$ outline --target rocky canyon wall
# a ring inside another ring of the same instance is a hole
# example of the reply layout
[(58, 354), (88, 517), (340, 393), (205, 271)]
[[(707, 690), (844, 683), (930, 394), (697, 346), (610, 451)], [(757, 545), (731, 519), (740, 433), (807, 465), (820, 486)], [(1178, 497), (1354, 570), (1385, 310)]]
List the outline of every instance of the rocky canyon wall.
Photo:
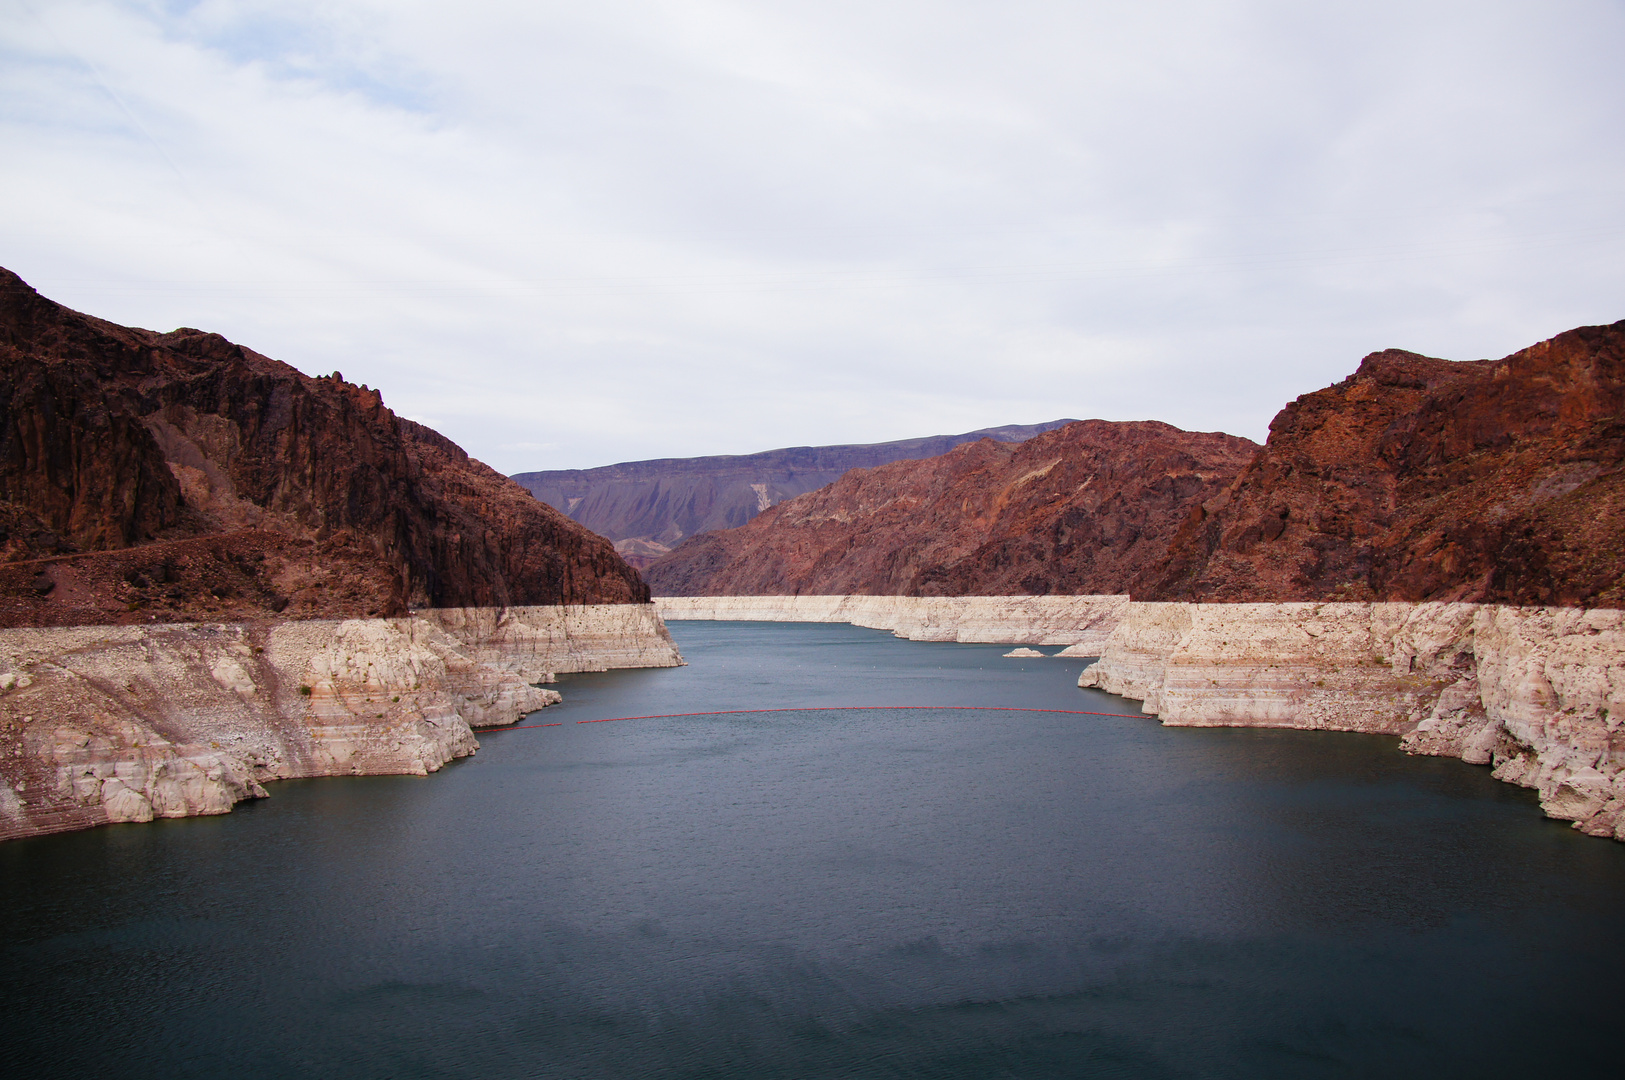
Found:
[(1499, 360), (1448, 361), (1395, 349), (1369, 354), (1350, 377), (1291, 402), (1275, 417), (1264, 447), (1225, 435), (1183, 432), (1164, 424), (1085, 421), (1034, 437), (1017, 447), (975, 442), (933, 459), (852, 471), (827, 487), (777, 505), (741, 527), (693, 537), (647, 568), (645, 578), (659, 595), (842, 593), (944, 595), (1131, 593), (1135, 599), (1190, 602), (1439, 601), (1607, 608), (1625, 606), (1625, 322), (1576, 328)]
[(679, 665), (683, 661), (651, 605), (605, 605), (438, 609), (392, 618), (0, 629), (0, 840), (109, 823), (227, 812), (238, 800), (265, 795), (264, 784), (277, 779), (331, 775), (426, 774), (478, 749), (472, 729), (510, 723), (560, 698), (543, 685), (562, 672)]
[(0, 626), (47, 626), (401, 615), (413, 608), (646, 602), (649, 590), (609, 543), (538, 500), (437, 433), (392, 413), (377, 390), (348, 383), (339, 373), (315, 378), (217, 335), (185, 328), (165, 333), (120, 326), (63, 307), (39, 295), (16, 275), (0, 268)]
[(1266, 445), (1226, 489), (1192, 507), (1163, 559), (1133, 590), (1137, 599), (1217, 602), (1284, 601), (1442, 601), (1608, 608), (1625, 605), (1625, 322), (1573, 329), (1498, 360), (1454, 362), (1393, 349), (1370, 354), (1346, 380), (1291, 401), (1273, 420)]

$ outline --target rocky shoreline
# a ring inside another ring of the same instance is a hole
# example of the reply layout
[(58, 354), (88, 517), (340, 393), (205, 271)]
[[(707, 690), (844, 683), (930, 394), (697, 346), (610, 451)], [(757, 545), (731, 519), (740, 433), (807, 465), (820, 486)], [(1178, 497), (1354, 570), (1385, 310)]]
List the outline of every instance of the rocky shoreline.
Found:
[(1276, 727), (1398, 735), (1406, 752), (1453, 757), (1492, 767), (1495, 778), (1536, 790), (1544, 812), (1590, 835), (1625, 838), (1625, 613), (1620, 610), (1435, 603), (1214, 604), (1131, 603), (1097, 663), (1083, 672), (1079, 684), (1142, 701), (1144, 710), (1169, 725)]
[(472, 729), (512, 723), (560, 698), (544, 685), (563, 672), (681, 665), (683, 661), (655, 609), (645, 604), (430, 609), (392, 618), (0, 629), (0, 840), (106, 824), (228, 812), (237, 801), (265, 795), (265, 782), (326, 775), (427, 774), (478, 749)]
[(653, 604), (431, 609), (396, 618), (0, 629), (0, 840), (121, 822), (226, 812), (273, 780), (327, 775), (426, 774), (477, 750), (474, 729), (507, 724), (560, 699), (547, 685), (557, 673), (682, 664), (663, 619), (837, 622), (884, 629), (909, 640), (1063, 646), (1062, 656), (1100, 655), (1078, 683), (1133, 699), (1167, 725), (1273, 727), (1389, 734), (1408, 752), (1455, 757), (1492, 767), (1495, 778), (1536, 790), (1544, 812), (1592, 835), (1625, 839), (1625, 611), (1448, 603), (1348, 603), (1214, 604), (1131, 602), (1127, 596), (1029, 597), (753, 596), (657, 598)]
[(1097, 655), (1130, 602), (1127, 595), (1071, 596), (994, 596), (926, 597), (875, 595), (801, 595), (793, 596), (735, 596), (653, 597), (653, 603), (666, 620), (837, 622), (890, 631), (907, 640), (1028, 645), (1068, 645), (1072, 655)]

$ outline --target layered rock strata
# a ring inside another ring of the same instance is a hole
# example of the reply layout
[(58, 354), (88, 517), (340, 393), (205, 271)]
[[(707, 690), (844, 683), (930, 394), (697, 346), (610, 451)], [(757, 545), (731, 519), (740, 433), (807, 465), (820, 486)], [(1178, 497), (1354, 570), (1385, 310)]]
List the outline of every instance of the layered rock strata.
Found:
[(560, 698), (545, 686), (558, 672), (681, 665), (682, 661), (655, 610), (647, 604), (437, 610), (395, 618), (0, 629), (0, 839), (123, 822), (226, 812), (243, 798), (264, 796), (269, 781), (310, 776), (429, 773), (478, 749), (472, 729), (510, 723)]
[(857, 595), (742, 596), (658, 597), (653, 602), (666, 620), (707, 620), (795, 622), (837, 622), (892, 631), (895, 636), (912, 640), (1029, 645), (1066, 645), (1071, 655), (1098, 655), (1129, 602), (1127, 595), (1069, 596), (914, 597)]
[(1496, 778), (1537, 790), (1544, 811), (1594, 836), (1625, 837), (1625, 611), (1444, 603), (1310, 603), (1256, 604), (1132, 603), (1126, 606), (1097, 663), (1083, 672), (1079, 684), (1143, 701), (1143, 709), (1168, 725), (1274, 727), (1380, 733), (1398, 736), (1407, 752), (1447, 756), (1493, 767)]

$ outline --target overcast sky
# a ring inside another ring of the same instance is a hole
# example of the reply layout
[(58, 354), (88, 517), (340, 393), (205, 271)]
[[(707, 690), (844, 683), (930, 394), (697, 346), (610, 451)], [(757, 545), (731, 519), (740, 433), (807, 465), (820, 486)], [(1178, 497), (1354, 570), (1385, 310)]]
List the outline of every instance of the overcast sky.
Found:
[(505, 472), (821, 443), (878, 441), (1063, 417), (1144, 418), (1261, 438), (1282, 403), (1348, 375), (1367, 351), (1396, 346), (1454, 359), (1495, 358), (1576, 325), (1625, 319), (1625, 10), (1621, 0), (1103, 3), (1032, 0), (549, 2), (0, 0), (0, 261), (52, 299), (128, 325), (208, 328), (315, 375), (337, 369)]

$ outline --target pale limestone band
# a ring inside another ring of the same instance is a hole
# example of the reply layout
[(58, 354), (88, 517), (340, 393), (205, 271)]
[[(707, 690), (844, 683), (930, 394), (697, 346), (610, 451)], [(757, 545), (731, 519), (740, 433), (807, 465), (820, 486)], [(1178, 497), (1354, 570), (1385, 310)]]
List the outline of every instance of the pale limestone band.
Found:
[(224, 812), (271, 780), (302, 776), (431, 772), (477, 748), (471, 728), (510, 723), (558, 697), (542, 687), (558, 672), (682, 664), (660, 618), (848, 622), (919, 640), (1067, 646), (1059, 655), (1101, 655), (1079, 682), (1136, 699), (1168, 725), (1283, 727), (1392, 734), (1409, 750), (1494, 765), (1497, 778), (1536, 789), (1546, 812), (1592, 833), (1625, 839), (1625, 731), (1614, 741), (1625, 712), (1625, 612), (1462, 604), (1138, 604), (1121, 597), (800, 597), (657, 598), (654, 605), (431, 610), (398, 619), (0, 630), (0, 719), (23, 735), (28, 779), (14, 789), (0, 782), (0, 838), (166, 816)]
[[(804, 595), (784, 596), (656, 597), (653, 602), (666, 620), (698, 620), (835, 622), (888, 630), (908, 640), (1030, 645), (1104, 646), (1107, 636), (1120, 620), (1130, 598), (1112, 595), (1084, 596), (911, 597), (855, 595)], [(1075, 655), (1097, 655), (1099, 648)]]
[(478, 748), (471, 728), (508, 724), (560, 697), (542, 686), (561, 672), (681, 665), (683, 661), (651, 605), (428, 610), (402, 618), (0, 630), (0, 719), (23, 736), (24, 779), (15, 789), (0, 780), (0, 839), (119, 822), (226, 812), (239, 800), (264, 794), (261, 783), (284, 778), (358, 774), (426, 774)]

